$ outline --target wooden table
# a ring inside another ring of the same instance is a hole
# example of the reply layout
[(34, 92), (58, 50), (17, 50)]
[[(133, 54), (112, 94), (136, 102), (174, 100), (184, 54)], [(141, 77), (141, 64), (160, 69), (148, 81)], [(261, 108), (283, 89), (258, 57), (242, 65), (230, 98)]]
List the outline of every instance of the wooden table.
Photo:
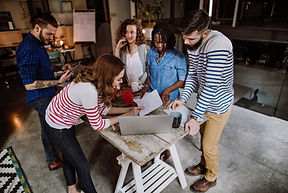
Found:
[[(121, 136), (119, 128), (119, 124), (116, 124), (114, 130), (110, 127), (98, 133), (123, 153), (117, 157), (118, 163), (122, 166), (114, 193), (123, 192), (135, 192), (139, 193), (148, 192), (160, 192), (171, 182), (177, 177), (178, 177), (180, 184), (183, 189), (187, 186), (187, 184), (179, 158), (175, 144), (179, 140), (188, 134), (188, 133), (184, 131), (182, 127), (175, 129), (175, 133), (156, 134), (140, 135), (135, 135)], [(161, 153), (166, 149), (170, 149), (172, 159), (174, 164), (174, 168), (159, 159)], [(124, 187), (123, 186), (130, 162), (132, 165), (134, 179)], [(144, 171), (141, 171), (141, 167), (146, 163), (154, 158), (154, 163)], [(164, 105), (158, 109), (152, 112), (151, 114), (165, 114), (164, 109)], [(207, 121), (207, 118), (203, 119)]]
[(72, 56), (71, 57), (71, 52), (74, 52), (75, 50), (75, 48), (71, 48), (69, 49), (59, 49), (59, 52), (63, 55), (64, 59), (64, 62), (67, 63), (68, 61), (68, 55), (70, 58), (70, 62), (74, 62), (74, 60)]

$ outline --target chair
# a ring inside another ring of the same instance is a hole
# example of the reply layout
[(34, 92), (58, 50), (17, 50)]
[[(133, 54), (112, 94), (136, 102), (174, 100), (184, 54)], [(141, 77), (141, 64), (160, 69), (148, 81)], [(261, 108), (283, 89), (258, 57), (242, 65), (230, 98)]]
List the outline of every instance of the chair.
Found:
[(4, 85), (8, 88), (10, 87), (9, 83), (11, 79), (9, 78), (14, 77), (16, 77), (16, 80), (19, 76), (19, 69), (18, 69), (15, 55), (13, 55), (10, 49), (2, 48), (0, 52), (1, 59), (0, 62), (1, 83), (1, 84), (4, 83)]
[(51, 64), (51, 65), (58, 66), (62, 66), (64, 64), (62, 60), (61, 53), (59, 51), (55, 51), (53, 52), (48, 52), (49, 57)]

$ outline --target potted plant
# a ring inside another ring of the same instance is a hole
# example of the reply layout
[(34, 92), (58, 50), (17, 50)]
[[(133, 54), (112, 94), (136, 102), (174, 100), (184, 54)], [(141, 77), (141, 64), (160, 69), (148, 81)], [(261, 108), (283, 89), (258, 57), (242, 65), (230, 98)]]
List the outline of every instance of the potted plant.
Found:
[(156, 21), (162, 18), (163, 16), (162, 9), (164, 6), (164, 4), (162, 0), (130, 0), (135, 3), (136, 11), (136, 17), (139, 19), (141, 19), (143, 27), (145, 30), (145, 35), (147, 40), (151, 40), (151, 33)]

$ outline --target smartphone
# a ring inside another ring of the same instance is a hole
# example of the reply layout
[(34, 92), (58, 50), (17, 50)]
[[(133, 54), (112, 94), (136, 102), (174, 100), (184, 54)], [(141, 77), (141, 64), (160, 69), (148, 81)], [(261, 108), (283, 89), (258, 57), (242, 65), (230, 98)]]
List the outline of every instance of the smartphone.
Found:
[(122, 42), (123, 45), (126, 45), (128, 42), (126, 38), (125, 41)]
[(79, 68), (79, 64), (80, 65), (82, 61), (79, 61), (77, 65), (72, 68), (71, 71), (74, 71), (78, 66)]

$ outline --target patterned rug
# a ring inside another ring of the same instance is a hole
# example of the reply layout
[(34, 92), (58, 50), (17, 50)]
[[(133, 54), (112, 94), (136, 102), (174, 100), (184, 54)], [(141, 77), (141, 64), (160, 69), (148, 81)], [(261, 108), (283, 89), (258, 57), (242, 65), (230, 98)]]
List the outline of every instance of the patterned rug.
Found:
[(18, 162), (14, 153), (12, 149), (12, 147), (7, 147), (7, 148), (0, 150), (0, 193), (31, 193), (29, 187)]

